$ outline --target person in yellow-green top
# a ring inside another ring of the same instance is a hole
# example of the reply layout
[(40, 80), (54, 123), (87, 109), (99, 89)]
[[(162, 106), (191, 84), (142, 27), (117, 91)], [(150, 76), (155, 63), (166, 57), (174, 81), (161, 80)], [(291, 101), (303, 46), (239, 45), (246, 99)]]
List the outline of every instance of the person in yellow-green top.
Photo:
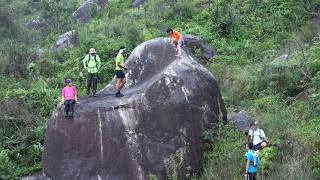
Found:
[(125, 75), (124, 70), (127, 70), (127, 67), (125, 65), (125, 59), (123, 55), (125, 54), (125, 50), (126, 50), (124, 46), (122, 46), (121, 48), (120, 46), (119, 52), (116, 58), (116, 64), (115, 73), (117, 81), (116, 82), (116, 86), (117, 92), (115, 96), (117, 97), (121, 97), (124, 96), (120, 91), (124, 86), (126, 82), (125, 79)]
[(96, 54), (96, 50), (94, 48), (90, 48), (88, 56), (87, 54), (83, 60), (83, 65), (84, 67), (87, 71), (87, 95), (90, 95), (90, 91), (92, 87), (92, 92), (93, 96), (96, 96), (97, 85), (98, 77), (98, 73), (100, 69), (101, 65), (101, 61), (99, 56)]

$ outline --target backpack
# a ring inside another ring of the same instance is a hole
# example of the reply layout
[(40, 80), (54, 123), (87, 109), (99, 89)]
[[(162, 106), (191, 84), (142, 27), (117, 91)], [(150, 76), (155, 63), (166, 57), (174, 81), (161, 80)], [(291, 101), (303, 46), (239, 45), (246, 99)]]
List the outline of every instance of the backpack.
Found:
[[(259, 134), (259, 138), (262, 140), (264, 140), (264, 137), (262, 137), (261, 133), (262, 135), (261, 130), (262, 129), (258, 129)], [(251, 141), (253, 141), (254, 135), (254, 131), (252, 129), (252, 136), (250, 137), (251, 139)]]
[(250, 153), (253, 157), (253, 161), (250, 160), (250, 165), (252, 165), (254, 167), (258, 167), (259, 163), (259, 157), (258, 153), (254, 152), (256, 151), (251, 152), (253, 151), (248, 151), (248, 153)]
[[(89, 62), (91, 59), (90, 55), (85, 55), (88, 56), (88, 61), (86, 61), (86, 66), (88, 67)], [(96, 57), (97, 55), (96, 56), (95, 54), (94, 59), (96, 66), (96, 68), (98, 68), (97, 65)]]

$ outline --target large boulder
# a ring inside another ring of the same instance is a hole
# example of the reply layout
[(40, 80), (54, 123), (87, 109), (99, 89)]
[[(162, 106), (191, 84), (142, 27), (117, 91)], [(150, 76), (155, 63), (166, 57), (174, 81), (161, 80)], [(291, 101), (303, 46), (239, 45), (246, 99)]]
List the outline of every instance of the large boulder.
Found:
[(184, 39), (186, 46), (190, 49), (192, 53), (195, 53), (197, 48), (201, 50), (201, 59), (204, 60), (204, 63), (208, 62), (216, 53), (216, 52), (210, 44), (206, 41), (196, 36), (187, 34), (188, 35), (184, 35)]
[(91, 15), (94, 10), (99, 10), (105, 8), (108, 2), (108, 0), (86, 0), (86, 1), (82, 3), (80, 7), (73, 13), (73, 17), (80, 23), (83, 24), (87, 22), (91, 19)]
[(74, 30), (67, 32), (60, 36), (56, 43), (52, 49), (54, 51), (58, 51), (69, 47), (72, 48), (77, 47), (79, 43), (79, 34)]
[(74, 180), (89, 180), (93, 179), (110, 180), (141, 180), (156, 176), (158, 180), (165, 180), (169, 178), (190, 179), (192, 175), (200, 166), (204, 151), (204, 143), (202, 136), (204, 131), (211, 128), (214, 123), (218, 123), (219, 119), (226, 120), (226, 111), (217, 82), (212, 74), (192, 57), (184, 52), (181, 58), (175, 58), (175, 49), (168, 38), (158, 38), (139, 45), (132, 53), (125, 64), (130, 68), (127, 74), (127, 84), (123, 92), (125, 96), (121, 98), (114, 98), (115, 89), (114, 81), (98, 94), (98, 97), (87, 97), (80, 99), (76, 106), (74, 119), (65, 119), (63, 115), (63, 107), (58, 106), (57, 110), (49, 121), (45, 139), (45, 148), (43, 158), (44, 171), (48, 177), (57, 180), (63, 179)]

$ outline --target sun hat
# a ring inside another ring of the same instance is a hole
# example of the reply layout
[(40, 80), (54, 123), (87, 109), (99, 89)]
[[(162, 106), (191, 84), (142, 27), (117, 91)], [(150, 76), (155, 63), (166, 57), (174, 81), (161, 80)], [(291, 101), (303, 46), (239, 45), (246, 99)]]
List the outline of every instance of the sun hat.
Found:
[(97, 51), (93, 48), (90, 48), (89, 53), (90, 54), (95, 54), (96, 52)]

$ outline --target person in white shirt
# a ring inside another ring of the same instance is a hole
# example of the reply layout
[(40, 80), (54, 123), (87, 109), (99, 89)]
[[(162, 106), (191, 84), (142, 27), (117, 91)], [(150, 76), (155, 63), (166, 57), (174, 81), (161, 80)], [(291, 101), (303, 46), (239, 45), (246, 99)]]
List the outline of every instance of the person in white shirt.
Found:
[(260, 150), (266, 147), (268, 141), (265, 134), (263, 130), (258, 128), (257, 127), (255, 123), (251, 123), (250, 125), (250, 129), (248, 133), (249, 137), (248, 141), (253, 143), (253, 149), (257, 151), (258, 150)]

